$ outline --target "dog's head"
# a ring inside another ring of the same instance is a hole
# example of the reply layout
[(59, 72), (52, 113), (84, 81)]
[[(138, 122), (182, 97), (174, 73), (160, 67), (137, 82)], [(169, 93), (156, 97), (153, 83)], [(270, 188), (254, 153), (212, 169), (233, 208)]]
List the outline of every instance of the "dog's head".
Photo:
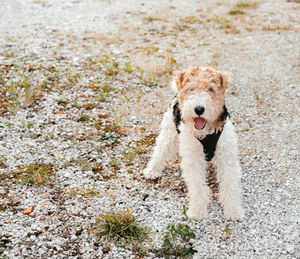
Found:
[(197, 131), (203, 131), (208, 128), (212, 128), (220, 118), (224, 108), (225, 100), (225, 92), (229, 82), (229, 72), (219, 72), (210, 67), (202, 68), (198, 67), (191, 67), (183, 71), (177, 73), (174, 80), (178, 93), (179, 106), (182, 115), (182, 119), (185, 124), (193, 124)]

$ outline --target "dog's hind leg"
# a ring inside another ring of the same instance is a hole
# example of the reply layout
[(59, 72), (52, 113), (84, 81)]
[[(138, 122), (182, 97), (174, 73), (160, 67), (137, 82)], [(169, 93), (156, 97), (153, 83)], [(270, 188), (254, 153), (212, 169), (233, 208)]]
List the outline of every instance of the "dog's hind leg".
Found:
[(223, 212), (226, 219), (234, 221), (239, 220), (243, 217), (243, 211), (241, 199), (241, 189), (240, 185), (241, 171), (238, 156), (237, 140), (232, 123), (229, 121), (227, 121), (224, 128), (217, 145), (215, 157), (213, 161), (216, 168), (217, 174), (217, 180), (219, 184), (219, 199), (220, 203), (223, 208)]
[(160, 126), (160, 133), (156, 140), (156, 144), (150, 161), (144, 171), (144, 176), (147, 178), (156, 178), (160, 176), (166, 161), (168, 161), (175, 157), (178, 148), (177, 139), (177, 133), (175, 124), (173, 120), (173, 114), (171, 106), (165, 114), (164, 113), (163, 119)]

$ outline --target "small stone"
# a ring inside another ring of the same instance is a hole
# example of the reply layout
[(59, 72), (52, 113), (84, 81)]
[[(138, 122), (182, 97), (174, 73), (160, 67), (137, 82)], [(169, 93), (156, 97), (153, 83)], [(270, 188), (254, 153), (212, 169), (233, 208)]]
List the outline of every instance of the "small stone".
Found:
[(72, 241), (77, 240), (79, 238), (75, 235), (72, 235), (71, 238)]
[(131, 189), (133, 187), (131, 183), (128, 184), (124, 187), (127, 189)]
[(110, 247), (108, 246), (104, 247), (102, 249), (103, 254), (104, 253), (108, 253), (110, 251)]
[(293, 244), (290, 244), (290, 243), (286, 245), (286, 249), (289, 254), (293, 254), (295, 249)]
[(42, 196), (43, 199), (47, 199), (49, 196), (49, 194), (47, 193), (43, 193)]

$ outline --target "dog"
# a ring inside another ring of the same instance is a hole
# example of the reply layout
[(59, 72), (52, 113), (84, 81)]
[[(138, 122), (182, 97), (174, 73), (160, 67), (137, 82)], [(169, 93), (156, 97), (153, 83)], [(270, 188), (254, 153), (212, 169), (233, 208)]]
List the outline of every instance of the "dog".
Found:
[(219, 72), (210, 67), (203, 67), (195, 66), (176, 73), (172, 83), (173, 88), (175, 88), (176, 94), (169, 108), (163, 117), (160, 128), (160, 134), (158, 135), (152, 156), (144, 172), (145, 179), (153, 179), (161, 176), (165, 163), (176, 156), (178, 149), (181, 160), (182, 175), (184, 179), (188, 190), (189, 204), (186, 215), (191, 219), (200, 220), (207, 217), (210, 197), (210, 189), (206, 182), (206, 170), (209, 162), (213, 165), (216, 171), (216, 178), (219, 185), (219, 201), (223, 209), (224, 216), (228, 220), (236, 221), (241, 220), (244, 214), (242, 206), (240, 181), (241, 177), (241, 169), (238, 157), (237, 139), (232, 122), (230, 120), (230, 116), (225, 105), (225, 92), (229, 84), (229, 72)]

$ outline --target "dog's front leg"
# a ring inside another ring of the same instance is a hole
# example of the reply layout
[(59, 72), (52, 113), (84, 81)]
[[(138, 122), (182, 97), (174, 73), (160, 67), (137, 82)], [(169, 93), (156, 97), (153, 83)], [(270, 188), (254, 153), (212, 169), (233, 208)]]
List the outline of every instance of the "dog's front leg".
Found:
[(172, 108), (170, 107), (164, 115), (163, 119), (160, 126), (160, 133), (156, 140), (156, 144), (151, 158), (149, 163), (144, 171), (144, 176), (147, 178), (156, 178), (160, 176), (162, 172), (165, 162), (170, 160), (176, 155), (178, 146), (177, 141), (177, 137), (178, 135), (176, 129), (175, 124), (173, 120)]
[(217, 172), (217, 180), (219, 184), (219, 200), (223, 209), (224, 215), (226, 219), (234, 221), (240, 220), (243, 216), (243, 209), (241, 203), (241, 189), (240, 185), (241, 171), (238, 156), (237, 140), (232, 123), (228, 120), (225, 125), (217, 145), (214, 162)]
[(206, 183), (206, 163), (203, 151), (203, 148), (201, 144), (195, 137), (186, 127), (182, 127), (182, 131), (179, 136), (179, 151), (182, 158), (181, 166), (182, 168), (183, 177), (186, 183), (188, 191), (189, 203), (189, 208), (187, 212), (187, 215), (189, 218), (199, 220), (207, 217), (207, 209), (210, 197), (210, 190)]

